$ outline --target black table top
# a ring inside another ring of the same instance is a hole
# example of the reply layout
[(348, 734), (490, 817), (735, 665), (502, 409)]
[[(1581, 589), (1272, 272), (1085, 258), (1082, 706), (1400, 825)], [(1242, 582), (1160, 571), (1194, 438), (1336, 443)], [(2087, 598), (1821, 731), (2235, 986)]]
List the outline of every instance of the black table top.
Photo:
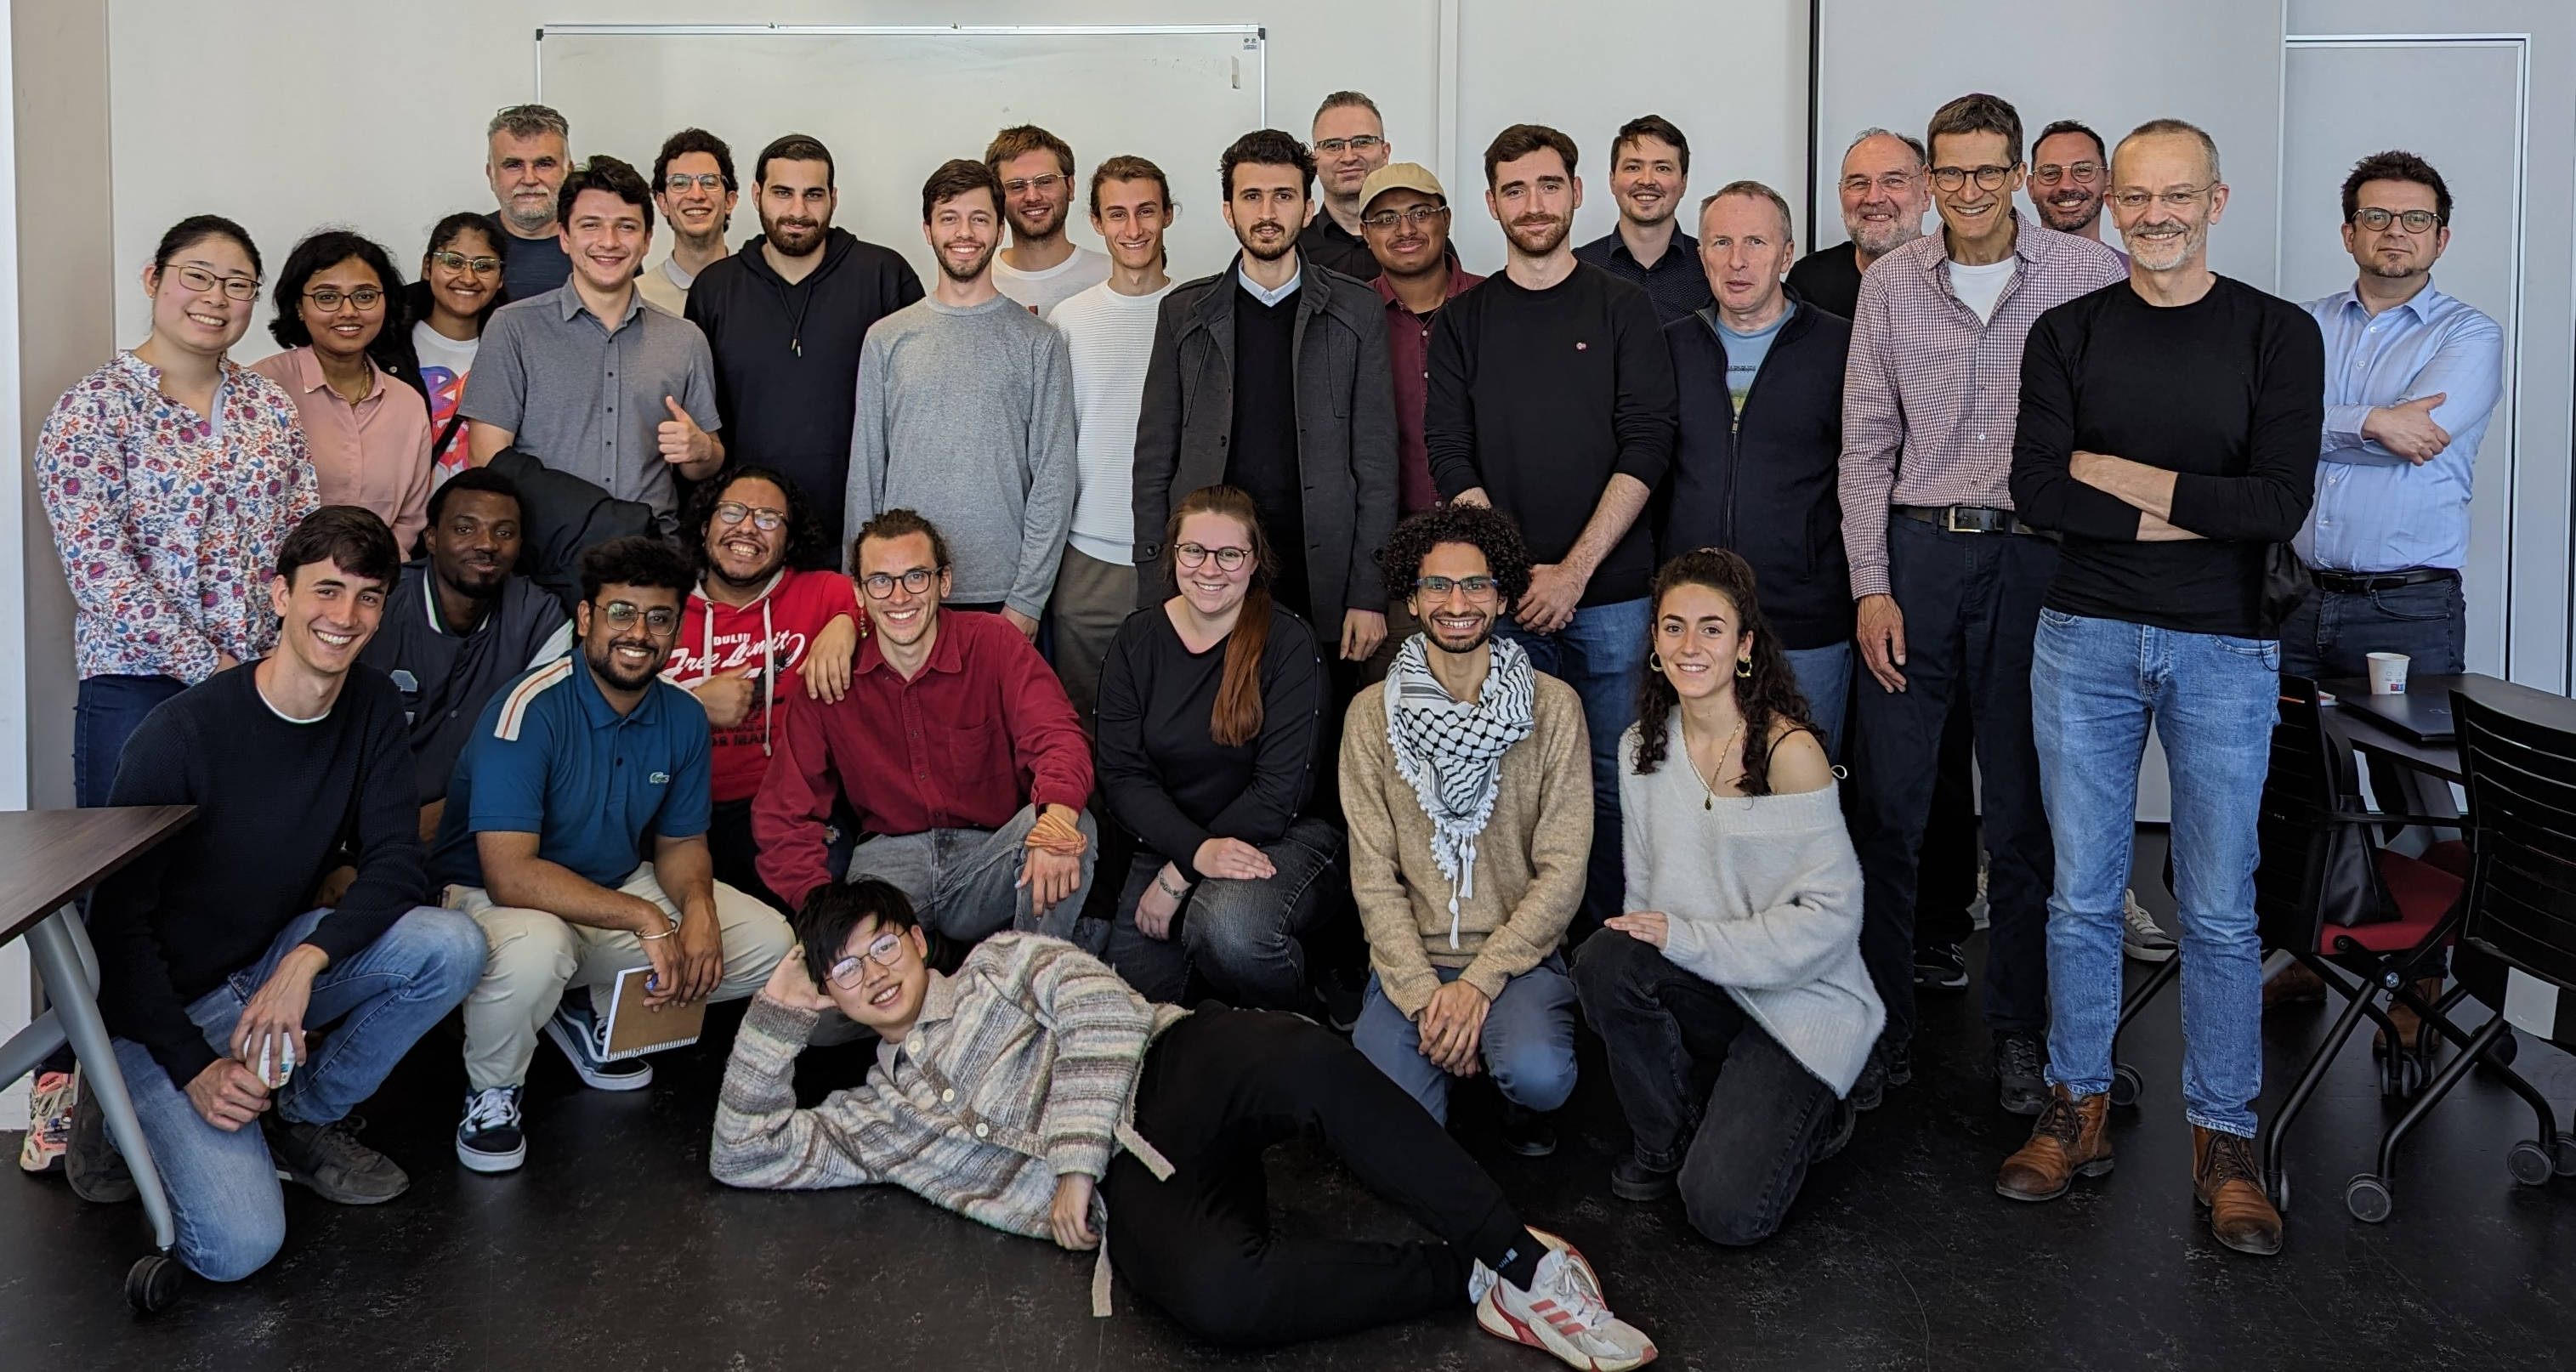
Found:
[(0, 944), (18, 938), (69, 900), (167, 838), (194, 818), (195, 806), (178, 805), (47, 811), (0, 812)]

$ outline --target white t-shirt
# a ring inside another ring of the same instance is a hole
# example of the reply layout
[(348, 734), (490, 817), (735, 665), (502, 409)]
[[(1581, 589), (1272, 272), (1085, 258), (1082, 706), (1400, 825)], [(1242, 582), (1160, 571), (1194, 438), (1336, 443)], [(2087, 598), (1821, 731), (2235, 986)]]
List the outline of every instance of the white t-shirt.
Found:
[(1982, 323), (1990, 323), (2002, 292), (2013, 277), (2018, 258), (2009, 256), (1994, 264), (1970, 266), (1953, 261), (1945, 262), (1951, 285), (1958, 298), (1976, 313)]
[[(413, 324), (412, 340), (428, 395), (432, 438), (445, 431), (452, 417), (479, 347), (479, 339), (456, 340), (445, 337), (424, 320)], [(440, 483), (468, 464), (467, 426), (459, 425), (446, 446), (433, 455), (433, 483)]]
[(1069, 543), (1087, 556), (1122, 567), (1133, 563), (1133, 466), (1142, 390), (1156, 333), (1159, 307), (1171, 286), (1140, 297), (1118, 294), (1104, 281), (1062, 300), (1047, 317), (1066, 337), (1071, 358), (1077, 427), (1077, 496), (1069, 531)]
[(1010, 267), (997, 252), (992, 264), (993, 281), (999, 292), (1043, 318), (1050, 318), (1054, 308), (1072, 296), (1109, 279), (1112, 264), (1106, 254), (1094, 249), (1077, 246), (1071, 256), (1053, 267), (1036, 272), (1023, 272)]

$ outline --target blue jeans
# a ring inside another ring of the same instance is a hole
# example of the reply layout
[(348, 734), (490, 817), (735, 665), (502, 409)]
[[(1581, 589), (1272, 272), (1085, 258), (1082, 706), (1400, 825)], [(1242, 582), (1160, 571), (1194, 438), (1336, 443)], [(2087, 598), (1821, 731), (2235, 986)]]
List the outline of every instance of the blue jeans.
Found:
[(187, 689), (185, 683), (166, 676), (106, 675), (83, 678), (78, 687), (72, 743), (76, 805), (83, 808), (106, 807), (125, 742), (155, 706)]
[[(1565, 1104), (1578, 1079), (1574, 1040), (1576, 989), (1560, 956), (1552, 954), (1531, 971), (1510, 979), (1490, 1006), (1481, 1031), (1480, 1049), (1483, 1066), (1507, 1101), (1535, 1111), (1551, 1111)], [(1387, 998), (1374, 971), (1365, 989), (1363, 1008), (1351, 1040), (1365, 1057), (1446, 1125), (1451, 1077), (1422, 1054), (1416, 1023)], [(1462, 969), (1438, 968), (1442, 984), (1456, 980)]]
[[(336, 1122), (373, 1092), (413, 1043), (463, 1000), (481, 975), (485, 954), (484, 936), (471, 918), (453, 910), (415, 907), (359, 954), (326, 968), (314, 981), (305, 1017), (307, 1028), (339, 1021), (324, 1037), (312, 1063), (298, 1066), (287, 1085), (272, 1096), (272, 1109), (284, 1120), (313, 1124)], [(113, 1041), (118, 1062), (176, 1217), (176, 1257), (209, 1281), (239, 1281), (266, 1265), (281, 1245), (285, 1226), (283, 1199), (262, 1130), (255, 1125), (228, 1132), (208, 1123), (144, 1045), (121, 1037)], [(289, 923), (262, 957), (189, 1005), (186, 1012), (215, 1053), (228, 1054), (230, 1036), (245, 1007), (286, 953), (298, 946), (328, 912), (316, 909)]]
[(2313, 591), (2282, 626), (2283, 671), (2312, 679), (2367, 676), (2367, 653), (2396, 652), (2408, 655), (2410, 676), (2456, 674), (2465, 671), (2465, 602), (2461, 581), (2454, 579), (2370, 592)]
[(2043, 610), (2032, 663), (2033, 724), (2047, 816), (2055, 836), (2055, 873), (2046, 932), (2052, 1009), (2047, 1078), (2081, 1097), (2110, 1089), (2112, 1045), (2122, 998), (2123, 893), (2130, 882), (2137, 771), (2150, 722), (2157, 728), (2173, 779), (2171, 840), (2179, 909), (2186, 1116), (2196, 1126), (2251, 1138), (2261, 1086), (2261, 950), (2253, 902), (2258, 822), (2276, 710), (2281, 651), (2278, 640), (2195, 634)]
[(1536, 669), (1558, 678), (1578, 693), (1587, 725), (1594, 781), (1595, 827), (1577, 933), (1594, 928), (1620, 912), (1624, 896), (1617, 763), (1619, 739), (1636, 718), (1636, 701), (1647, 655), (1653, 605), (1645, 598), (1579, 608), (1569, 624), (1549, 635), (1532, 634), (1507, 617), (1500, 621), (1499, 633), (1524, 648)]
[(1854, 644), (1848, 640), (1822, 648), (1783, 651), (1789, 666), (1808, 705), (1811, 717), (1818, 727), (1830, 761), (1839, 763), (1853, 667)]

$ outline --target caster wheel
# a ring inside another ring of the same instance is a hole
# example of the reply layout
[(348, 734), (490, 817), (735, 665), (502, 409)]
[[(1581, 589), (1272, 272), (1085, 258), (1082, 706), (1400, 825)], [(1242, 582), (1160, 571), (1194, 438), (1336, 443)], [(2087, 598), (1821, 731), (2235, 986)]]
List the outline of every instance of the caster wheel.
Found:
[(2562, 1133), (2557, 1135), (2552, 1144), (2551, 1149), (2555, 1173), (2559, 1176), (2576, 1176), (2576, 1135)]
[(2421, 1091), (2429, 1080), (2430, 1073), (2422, 1057), (2414, 1053), (2395, 1053), (2379, 1059), (2380, 1089), (2383, 1097), (2394, 1100), (2410, 1100)]
[(151, 1254), (140, 1259), (130, 1268), (125, 1280), (125, 1295), (130, 1306), (139, 1314), (156, 1314), (171, 1307), (178, 1300), (183, 1269), (175, 1259), (161, 1254)]
[(2508, 1169), (2515, 1181), (2526, 1186), (2544, 1186), (2553, 1175), (2554, 1169), (2549, 1152), (2537, 1141), (2525, 1140), (2514, 1144), (2507, 1155)]
[(2112, 1105), (2122, 1107), (2134, 1106), (2142, 1096), (2143, 1083), (2141, 1075), (2137, 1070), (2126, 1064), (2117, 1064), (2115, 1068), (2108, 1093)]
[(2345, 1196), (2348, 1209), (2355, 1219), (2375, 1224), (2385, 1221), (2393, 1210), (2393, 1196), (2385, 1183), (2375, 1176), (2361, 1173), (2352, 1178), (2347, 1186)]
[(2507, 1029), (2491, 1044), (2481, 1061), (2481, 1068), (2491, 1067), (2498, 1068), (2511, 1067), (2518, 1055), (2518, 1038), (2511, 1029)]
[(2267, 1193), (2276, 1210), (2285, 1214), (2289, 1211), (2291, 1187), (2285, 1167), (2271, 1179), (2267, 1189)]

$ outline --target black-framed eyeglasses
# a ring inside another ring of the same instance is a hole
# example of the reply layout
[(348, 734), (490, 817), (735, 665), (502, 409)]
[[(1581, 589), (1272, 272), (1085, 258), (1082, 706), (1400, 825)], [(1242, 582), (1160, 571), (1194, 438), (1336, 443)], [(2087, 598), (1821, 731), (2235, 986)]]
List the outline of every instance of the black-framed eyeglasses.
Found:
[(2080, 161), (2072, 164), (2039, 164), (2033, 170), (2033, 180), (2042, 185), (2053, 186), (2064, 180), (2080, 184), (2092, 184), (2099, 176), (2103, 168), (2096, 162)]
[(866, 963), (872, 962), (889, 970), (897, 970), (900, 964), (902, 942), (897, 932), (882, 932), (869, 942), (860, 956), (843, 956), (828, 969), (827, 978), (831, 983), (844, 989), (855, 989), (864, 982)]
[(363, 286), (347, 291), (327, 286), (305, 292), (303, 297), (323, 311), (336, 311), (344, 301), (363, 311), (375, 308), (383, 302), (386, 293), (378, 286)]
[(1424, 228), (1448, 214), (1450, 208), (1440, 205), (1417, 205), (1400, 212), (1392, 209), (1379, 211), (1363, 216), (1363, 226), (1382, 230), (1394, 227), (1400, 223), (1408, 228)]
[(676, 632), (680, 617), (679, 610), (667, 607), (641, 608), (625, 601), (614, 601), (600, 606), (599, 611), (609, 624), (620, 631), (631, 629), (640, 619), (648, 631), (657, 636), (667, 636)]
[(1189, 569), (1201, 568), (1212, 556), (1220, 570), (1230, 573), (1242, 569), (1252, 558), (1252, 550), (1240, 547), (1225, 547), (1212, 549), (1195, 543), (1181, 543), (1174, 547), (1175, 559), (1181, 567)]
[(1471, 603), (1481, 603), (1493, 600), (1498, 592), (1498, 582), (1488, 574), (1461, 578), (1452, 578), (1441, 576), (1423, 576), (1414, 581), (1414, 589), (1427, 599), (1434, 600), (1444, 599), (1454, 591), (1463, 593)]
[(2134, 212), (2142, 210), (2152, 201), (2159, 201), (2170, 210), (2186, 211), (2219, 183), (2214, 181), (2198, 187), (2154, 192), (2133, 189), (2116, 193), (2107, 197), (2121, 209)]
[(2008, 179), (2013, 167), (1988, 164), (1973, 168), (1952, 167), (1932, 167), (1930, 174), (1935, 185), (1941, 190), (1954, 192), (1959, 190), (1972, 178), (1979, 188), (1990, 191), (2000, 189)]
[(452, 271), (465, 271), (477, 275), (494, 275), (502, 269), (502, 260), (496, 256), (479, 256), (471, 257), (449, 250), (442, 250), (430, 255), (430, 260), (435, 264)]
[(712, 194), (722, 192), (725, 188), (724, 177), (719, 173), (694, 174), (680, 173), (669, 173), (664, 180), (664, 190), (673, 195), (685, 193), (694, 186)]
[(2375, 232), (2384, 231), (2393, 223), (2400, 224), (2408, 234), (2421, 234), (2431, 231), (2440, 223), (2436, 212), (2418, 209), (2402, 211), (2392, 211), (2378, 207), (2367, 207), (2356, 211), (2354, 222), (2364, 229)]
[(779, 529), (787, 521), (784, 512), (768, 507), (751, 507), (741, 502), (728, 500), (716, 504), (714, 512), (717, 519), (726, 525), (740, 525), (747, 517), (758, 531), (769, 532)]
[(1066, 182), (1067, 178), (1058, 174), (1047, 174), (1034, 177), (1014, 179), (1002, 183), (1004, 191), (1011, 196), (1018, 196), (1034, 189), (1043, 193), (1050, 193)]
[(1891, 196), (1904, 194), (1915, 184), (1919, 173), (1903, 171), (1885, 173), (1875, 178), (1857, 174), (1843, 178), (1840, 185), (1843, 192), (1856, 195), (1865, 194), (1874, 187)]
[(883, 573), (871, 574), (861, 579), (860, 584), (871, 598), (881, 600), (889, 598), (899, 582), (906, 592), (917, 595), (927, 590), (936, 574), (934, 569), (915, 567), (899, 575)]
[(224, 295), (236, 301), (251, 301), (257, 298), (261, 283), (257, 276), (219, 276), (215, 273), (194, 265), (182, 265), (176, 269), (176, 276), (185, 289), (199, 294), (220, 286)]
[(1331, 156), (1338, 156), (1346, 151), (1355, 151), (1365, 154), (1385, 145), (1386, 141), (1383, 137), (1370, 135), (1357, 135), (1345, 138), (1333, 138), (1321, 140), (1313, 144), (1312, 149), (1316, 153)]

